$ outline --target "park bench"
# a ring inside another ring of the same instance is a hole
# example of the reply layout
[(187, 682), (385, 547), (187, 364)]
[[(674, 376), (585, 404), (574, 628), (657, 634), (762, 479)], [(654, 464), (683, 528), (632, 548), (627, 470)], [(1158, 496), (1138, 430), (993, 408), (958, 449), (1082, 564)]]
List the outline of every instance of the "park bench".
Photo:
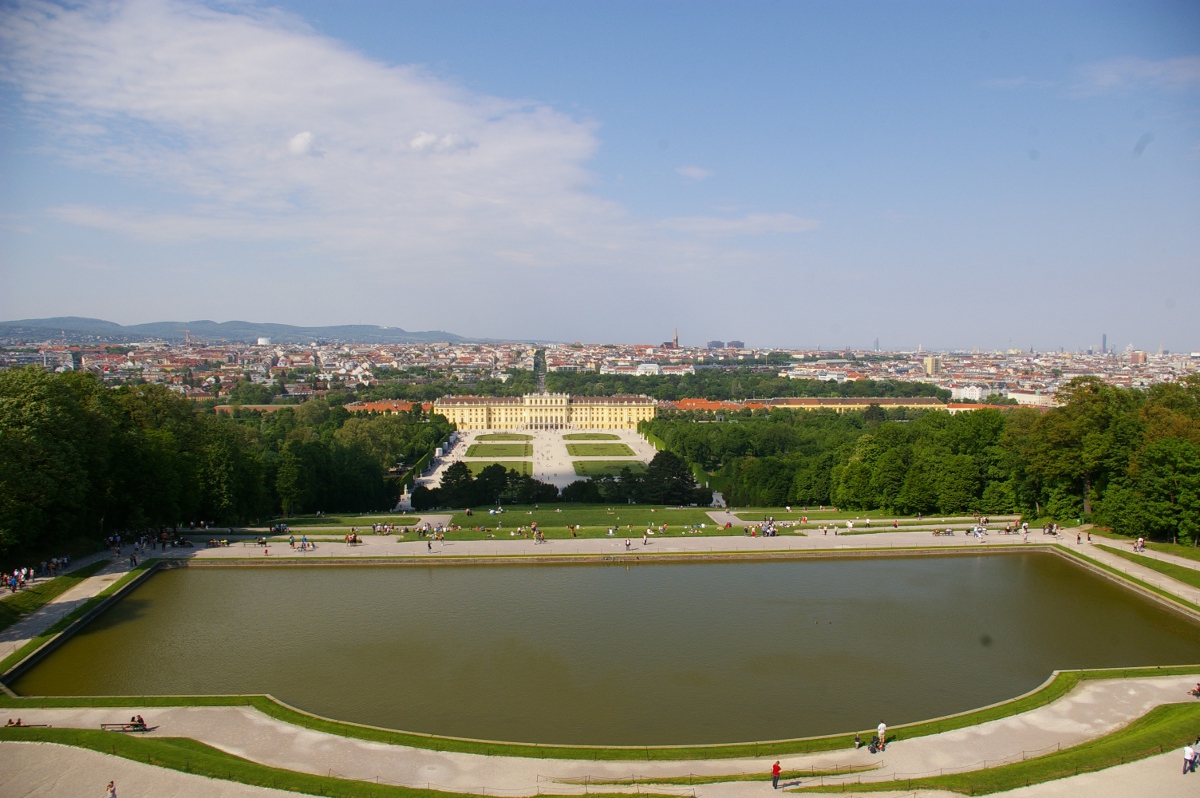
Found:
[(152, 727), (141, 724), (131, 723), (100, 723), (101, 730), (128, 733), (142, 733), (152, 731), (158, 727)]

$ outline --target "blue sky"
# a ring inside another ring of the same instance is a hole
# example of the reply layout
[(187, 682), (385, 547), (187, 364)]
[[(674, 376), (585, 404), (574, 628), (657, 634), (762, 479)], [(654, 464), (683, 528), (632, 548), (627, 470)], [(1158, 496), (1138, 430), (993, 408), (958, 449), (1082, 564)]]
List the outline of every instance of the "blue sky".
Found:
[(248, 319), (302, 324), (373, 323), (488, 337), (657, 342), (678, 326), (684, 344), (735, 337), (757, 345), (855, 347), (1080, 347), (1098, 344), (1101, 332), (1116, 346), (1200, 350), (1200, 5), (1194, 3), (736, 3), (176, 2), (12, 3), (0, 11), (0, 318), (85, 314), (127, 323), (165, 319)]

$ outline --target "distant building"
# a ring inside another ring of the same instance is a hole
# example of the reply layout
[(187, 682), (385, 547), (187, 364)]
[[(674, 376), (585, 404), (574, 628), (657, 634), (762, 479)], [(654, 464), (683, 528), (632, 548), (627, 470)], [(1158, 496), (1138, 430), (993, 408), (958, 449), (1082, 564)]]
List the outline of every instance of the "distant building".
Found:
[(258, 337), (257, 340), (257, 345), (262, 346), (272, 345), (272, 339), (268, 337)]
[(705, 348), (712, 349), (721, 349), (725, 348), (725, 342), (718, 340), (708, 341)]
[(731, 340), (727, 344), (728, 348), (735, 349), (744, 349), (745, 347), (744, 342), (736, 340)]
[(640, 421), (654, 419), (658, 400), (644, 396), (621, 395), (608, 397), (590, 397), (562, 394), (527, 394), (521, 397), (448, 396), (438, 399), (433, 406), (433, 412), (443, 415), (461, 430), (612, 429), (635, 429)]
[(1130, 361), (1131, 365), (1143, 365), (1147, 363), (1147, 353), (1139, 350), (1130, 353)]
[(934, 375), (940, 373), (942, 369), (942, 358), (937, 356), (925, 356), (923, 359), (923, 366), (925, 374), (930, 375)]
[(657, 363), (641, 363), (636, 368), (636, 373), (638, 376), (659, 375), (662, 373), (662, 369)]

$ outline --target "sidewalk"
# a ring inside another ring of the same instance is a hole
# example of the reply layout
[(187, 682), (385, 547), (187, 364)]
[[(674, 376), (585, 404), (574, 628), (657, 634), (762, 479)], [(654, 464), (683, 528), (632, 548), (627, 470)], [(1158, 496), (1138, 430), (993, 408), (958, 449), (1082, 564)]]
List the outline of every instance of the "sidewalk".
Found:
[[(122, 556), (102, 568), (96, 573), (20, 620), (0, 633), (0, 659), (5, 658), (86, 602), (131, 569), (128, 558)], [(108, 559), (113, 555), (108, 552), (101, 552), (71, 563), (70, 570), (76, 570), (98, 560)]]
[[(1200, 589), (1171, 578), (1154, 570), (1127, 560), (1114, 554), (1103, 545), (1077, 545), (1064, 539), (1062, 545), (1095, 560), (1196, 605), (1200, 605)], [(1171, 558), (1168, 562), (1175, 563), (1177, 558)]]
[[(23, 710), (24, 721), (62, 727), (89, 728), (134, 714), (142, 714), (158, 729), (149, 736), (188, 737), (256, 762), (300, 772), (326, 774), (331, 770), (351, 779), (380, 780), (421, 788), (476, 793), (486, 790), (507, 795), (584, 794), (585, 786), (562, 780), (670, 777), (768, 772), (774, 757), (670, 762), (554, 760), (455, 753), (368, 742), (310, 730), (270, 718), (249, 707), (192, 707), (154, 708), (137, 707)], [(941, 734), (905, 740), (902, 735), (881, 755), (872, 755), (864, 748), (782, 757), (783, 769), (831, 769), (836, 765), (880, 765), (879, 769), (860, 774), (864, 782), (937, 774), (941, 771), (970, 770), (1076, 745), (1114, 731), (1161, 704), (1184, 701), (1195, 676), (1089, 681), (1051, 704), (1015, 716)], [(771, 788), (764, 782), (737, 782), (697, 786), (695, 794), (723, 798), (761, 795)], [(637, 787), (604, 786), (604, 791), (635, 792)]]

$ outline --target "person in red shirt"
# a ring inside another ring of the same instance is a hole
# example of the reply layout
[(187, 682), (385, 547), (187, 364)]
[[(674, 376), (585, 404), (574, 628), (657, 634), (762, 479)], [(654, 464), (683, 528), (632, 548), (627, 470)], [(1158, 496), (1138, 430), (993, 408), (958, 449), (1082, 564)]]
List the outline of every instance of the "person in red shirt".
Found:
[(771, 774), (772, 772), (772, 779), (773, 789), (778, 789), (781, 772), (781, 766), (779, 761), (776, 761), (772, 767)]

